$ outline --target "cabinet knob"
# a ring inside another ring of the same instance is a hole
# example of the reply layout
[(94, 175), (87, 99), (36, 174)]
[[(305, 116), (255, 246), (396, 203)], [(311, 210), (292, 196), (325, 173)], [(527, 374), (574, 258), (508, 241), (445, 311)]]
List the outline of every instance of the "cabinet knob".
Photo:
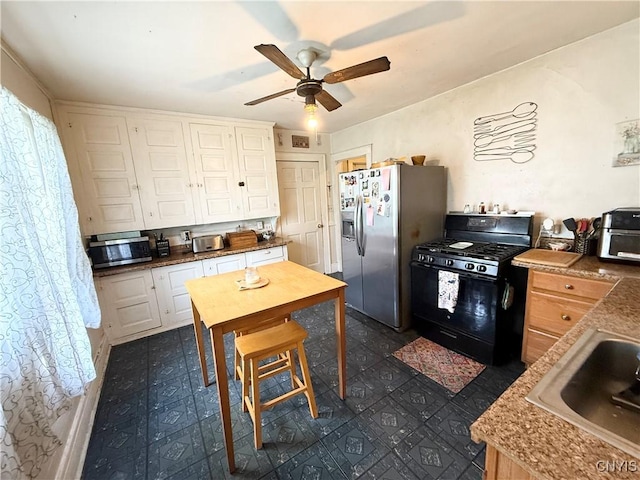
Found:
[(564, 288), (568, 290), (570, 290), (574, 289), (574, 286), (570, 284), (565, 284)]
[(242, 181), (237, 184), (241, 187), (245, 186), (245, 182)]
[(562, 320), (569, 321), (571, 320), (571, 317), (569, 315), (563, 314), (561, 316)]
[(170, 312), (169, 308), (168, 310), (167, 308), (165, 311), (166, 314), (169, 314)]

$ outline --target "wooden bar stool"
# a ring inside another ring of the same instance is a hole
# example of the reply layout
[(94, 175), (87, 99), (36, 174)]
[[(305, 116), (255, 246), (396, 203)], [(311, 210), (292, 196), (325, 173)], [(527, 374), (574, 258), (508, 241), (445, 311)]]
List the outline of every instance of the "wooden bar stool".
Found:
[[(243, 409), (247, 408), (254, 423), (254, 437), (256, 450), (262, 448), (261, 415), (261, 410), (267, 410), (279, 403), (299, 394), (304, 394), (307, 398), (311, 415), (315, 419), (318, 415), (303, 343), (308, 336), (306, 330), (293, 320), (279, 325), (256, 332), (236, 337), (236, 348), (241, 360), (242, 397)], [(291, 374), (292, 390), (264, 403), (260, 402), (259, 382), (272, 376), (288, 370)], [(302, 375), (302, 381), (296, 373), (293, 351), (297, 349)], [(259, 361), (275, 356), (279, 356), (276, 360), (261, 366)]]
[[(277, 317), (262, 321), (259, 323), (255, 324), (250, 328), (234, 331), (235, 339), (244, 335), (257, 332), (283, 323), (288, 322), (290, 319), (288, 315)], [(235, 350), (235, 362), (234, 366), (235, 380), (240, 380), (242, 377), (242, 367), (239, 354), (237, 348)], [(246, 407), (242, 409), (246, 412)], [(280, 354), (281, 358), (284, 354)]]

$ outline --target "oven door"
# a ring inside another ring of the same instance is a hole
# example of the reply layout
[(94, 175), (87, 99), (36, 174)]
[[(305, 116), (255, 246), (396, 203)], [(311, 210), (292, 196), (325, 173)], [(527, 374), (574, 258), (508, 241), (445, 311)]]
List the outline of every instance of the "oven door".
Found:
[(459, 273), (458, 292), (458, 298), (452, 313), (448, 309), (438, 308), (439, 280), (438, 272), (445, 269), (438, 267), (412, 262), (411, 266), (412, 278), (412, 312), (416, 329), (420, 330), (420, 321), (426, 321), (431, 322), (443, 327), (442, 334), (459, 332), (489, 343), (493, 343), (496, 335), (496, 324), (500, 302), (499, 294), (501, 291), (498, 279), (479, 276), (469, 273)]

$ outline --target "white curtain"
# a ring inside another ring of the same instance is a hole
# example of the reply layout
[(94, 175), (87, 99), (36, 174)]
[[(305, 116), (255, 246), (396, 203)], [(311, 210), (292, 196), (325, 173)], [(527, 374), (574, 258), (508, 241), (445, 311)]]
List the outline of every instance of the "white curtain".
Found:
[(0, 422), (0, 460), (2, 478), (29, 478), (37, 476), (43, 464), (61, 444), (51, 427), (57, 418), (69, 408), (71, 397), (83, 394), (88, 383), (96, 377), (86, 327), (97, 328), (100, 323), (100, 313), (89, 262), (83, 247), (67, 166), (55, 126), (45, 117), (21, 104), (13, 94), (3, 87), (0, 99), (0, 194), (0, 384), (2, 407)]

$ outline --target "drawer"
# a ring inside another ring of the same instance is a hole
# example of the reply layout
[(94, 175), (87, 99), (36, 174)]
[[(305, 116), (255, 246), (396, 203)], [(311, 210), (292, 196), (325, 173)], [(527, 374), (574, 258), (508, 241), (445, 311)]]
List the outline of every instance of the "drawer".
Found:
[(528, 304), (528, 327), (536, 328), (561, 336), (577, 323), (592, 307), (594, 303), (588, 302), (584, 302), (563, 297), (555, 296), (531, 291), (527, 300)]
[(537, 271), (532, 271), (531, 288), (551, 291), (564, 294), (598, 300), (602, 298), (609, 292), (614, 283), (608, 281), (582, 278)]
[(528, 329), (526, 332), (526, 339), (523, 348), (522, 360), (525, 364), (530, 365), (547, 352), (547, 350), (553, 346), (559, 338), (549, 334), (532, 329)]
[(284, 248), (280, 246), (281, 247), (273, 247), (268, 249), (258, 250), (246, 253), (246, 262), (248, 266), (252, 266), (270, 263), (284, 260)]

